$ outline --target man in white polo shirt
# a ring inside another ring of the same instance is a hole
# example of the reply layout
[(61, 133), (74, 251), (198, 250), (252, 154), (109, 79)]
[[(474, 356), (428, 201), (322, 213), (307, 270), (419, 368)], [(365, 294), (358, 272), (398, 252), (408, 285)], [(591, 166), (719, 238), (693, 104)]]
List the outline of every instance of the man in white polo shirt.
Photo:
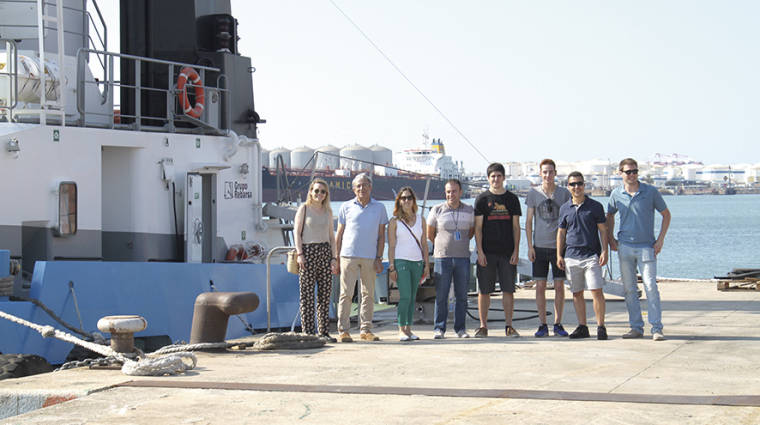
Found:
[(385, 227), (388, 222), (386, 209), (381, 203), (371, 198), (372, 182), (367, 174), (362, 173), (353, 178), (352, 187), (356, 197), (342, 204), (339, 211), (336, 238), (336, 246), (340, 256), (339, 268), (340, 274), (340, 293), (338, 307), (338, 329), (340, 342), (353, 342), (349, 332), (351, 303), (357, 278), (361, 280), (360, 327), (360, 336), (362, 341), (380, 341), (378, 337), (371, 332), (374, 306), (374, 286), (377, 273), (383, 272), (382, 257), (385, 241)]

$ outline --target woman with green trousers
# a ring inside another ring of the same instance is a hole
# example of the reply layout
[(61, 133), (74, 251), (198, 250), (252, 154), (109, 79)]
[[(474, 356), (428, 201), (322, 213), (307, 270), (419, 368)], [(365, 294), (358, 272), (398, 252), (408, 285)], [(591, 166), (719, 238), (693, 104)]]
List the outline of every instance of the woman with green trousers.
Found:
[(416, 197), (411, 187), (403, 187), (399, 191), (395, 200), (393, 215), (388, 225), (389, 261), (389, 278), (397, 283), (400, 297), (397, 309), (400, 341), (411, 341), (420, 339), (410, 330), (413, 320), (416, 295), (418, 286), (428, 278), (429, 270), (426, 229), (423, 218), (416, 213), (418, 209)]

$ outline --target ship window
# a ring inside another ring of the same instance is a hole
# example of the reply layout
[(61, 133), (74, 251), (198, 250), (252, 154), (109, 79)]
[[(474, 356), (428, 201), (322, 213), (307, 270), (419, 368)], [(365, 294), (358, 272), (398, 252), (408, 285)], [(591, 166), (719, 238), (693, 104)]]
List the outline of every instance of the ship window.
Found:
[(58, 190), (58, 236), (74, 235), (77, 230), (77, 187), (75, 182), (60, 182)]

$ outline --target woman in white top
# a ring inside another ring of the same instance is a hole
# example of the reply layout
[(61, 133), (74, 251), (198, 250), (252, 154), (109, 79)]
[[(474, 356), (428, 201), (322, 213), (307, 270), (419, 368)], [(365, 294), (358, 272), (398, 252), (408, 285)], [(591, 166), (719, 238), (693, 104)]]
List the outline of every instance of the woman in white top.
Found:
[(416, 295), (418, 286), (427, 279), (429, 272), (429, 265), (427, 245), (426, 227), (421, 215), (417, 215), (417, 206), (416, 197), (411, 187), (403, 187), (399, 191), (395, 201), (393, 216), (389, 221), (388, 230), (388, 237), (389, 245), (388, 256), (390, 265), (389, 270), (391, 280), (397, 282), (400, 297), (397, 309), (398, 314), (399, 340), (404, 341), (416, 340), (420, 338), (411, 332), (411, 325), (413, 320)]
[(300, 294), (300, 308), (302, 327), (302, 332), (308, 334), (315, 334), (314, 309), (314, 302), (315, 282), (317, 285), (317, 315), (319, 335), (330, 342), (337, 342), (328, 334), (329, 316), (329, 304), (332, 282), (331, 274), (336, 272), (337, 260), (332, 211), (330, 205), (329, 187), (323, 179), (316, 178), (311, 182), (306, 202), (300, 206), (296, 214), (294, 231), (295, 245), (298, 254)]

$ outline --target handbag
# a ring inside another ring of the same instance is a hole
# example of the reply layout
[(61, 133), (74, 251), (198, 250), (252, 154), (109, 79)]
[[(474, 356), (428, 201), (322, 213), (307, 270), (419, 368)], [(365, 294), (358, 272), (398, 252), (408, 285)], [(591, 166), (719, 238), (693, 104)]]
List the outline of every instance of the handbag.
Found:
[[(287, 271), (294, 274), (299, 274), (300, 267), (297, 261), (298, 254), (295, 248), (287, 252), (287, 256), (286, 265)], [(300, 235), (302, 237), (305, 224), (305, 220), (307, 212), (305, 204), (304, 208), (302, 224)]]
[(299, 274), (300, 267), (297, 262), (297, 256), (298, 258), (297, 251), (293, 249), (287, 252), (287, 260), (286, 264), (288, 272), (295, 274)]

